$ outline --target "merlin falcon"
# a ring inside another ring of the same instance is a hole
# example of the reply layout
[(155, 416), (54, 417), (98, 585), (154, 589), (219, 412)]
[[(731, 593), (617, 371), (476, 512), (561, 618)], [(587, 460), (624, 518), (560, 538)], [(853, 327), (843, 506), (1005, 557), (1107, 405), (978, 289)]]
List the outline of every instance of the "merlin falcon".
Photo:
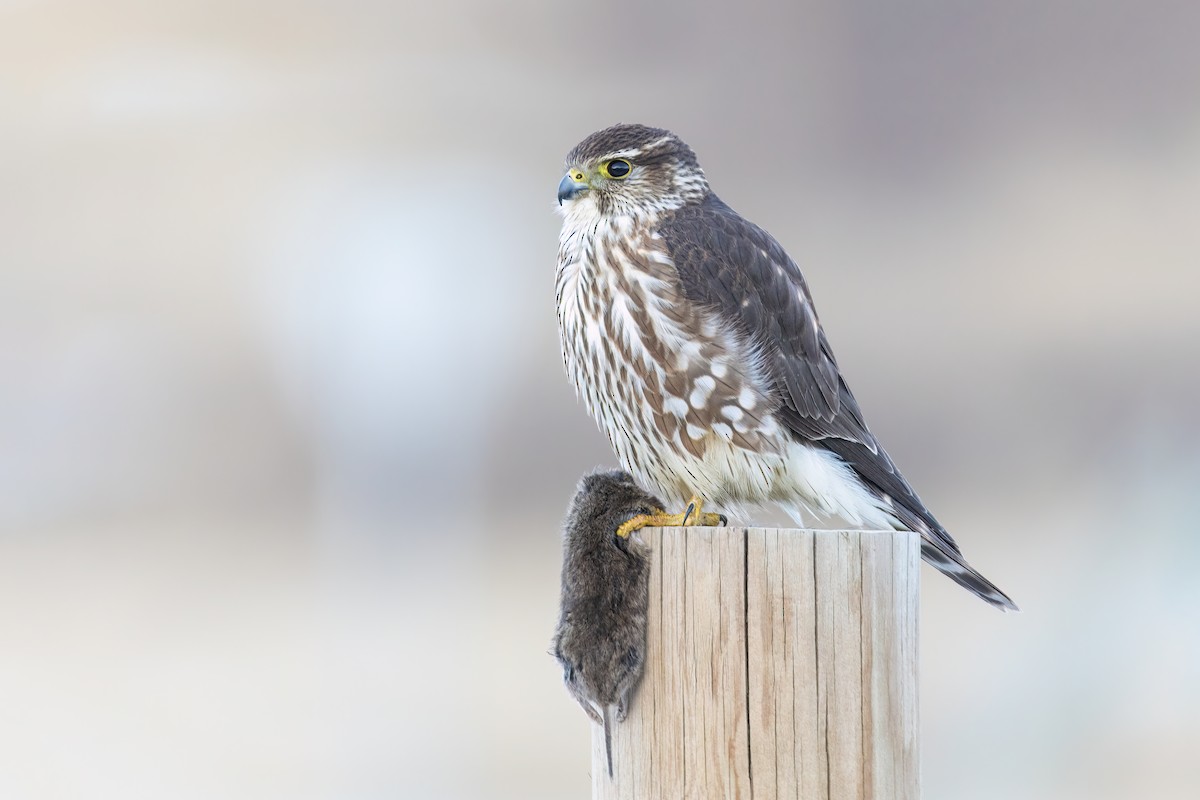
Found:
[(804, 512), (821, 519), (836, 516), (857, 527), (913, 531), (922, 537), (922, 558), (957, 582), (998, 608), (1016, 610), (1014, 602), (967, 563), (956, 543), (919, 499), (870, 430), (837, 365), (799, 268), (772, 236), (733, 211), (713, 193), (692, 149), (669, 130), (621, 123), (588, 136), (569, 153), (558, 193), (562, 224), (556, 280), (557, 309), (564, 362), (570, 380), (606, 434), (621, 463), (644, 488), (685, 512), (640, 515), (618, 531), (622, 536), (643, 525), (716, 525), (720, 517), (711, 508), (742, 516), (745, 506), (776, 502), (801, 524)]

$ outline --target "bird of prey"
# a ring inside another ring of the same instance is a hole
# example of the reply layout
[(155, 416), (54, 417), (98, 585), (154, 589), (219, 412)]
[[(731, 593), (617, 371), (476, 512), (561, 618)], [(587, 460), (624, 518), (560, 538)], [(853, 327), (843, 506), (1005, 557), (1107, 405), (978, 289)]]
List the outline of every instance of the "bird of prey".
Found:
[(740, 514), (745, 505), (777, 502), (801, 524), (804, 511), (822, 518), (836, 515), (854, 526), (913, 531), (921, 536), (923, 558), (958, 583), (1000, 609), (1017, 609), (1013, 601), (966, 562), (957, 544), (917, 496), (870, 430), (838, 367), (798, 265), (771, 235), (736, 213), (713, 193), (692, 149), (669, 130), (620, 123), (590, 135), (569, 152), (558, 192), (562, 224), (556, 280), (557, 310), (565, 369), (587, 408), (607, 435), (620, 461), (645, 489), (688, 510), (676, 515), (642, 516), (626, 525), (623, 535), (640, 525), (718, 524), (711, 507)]

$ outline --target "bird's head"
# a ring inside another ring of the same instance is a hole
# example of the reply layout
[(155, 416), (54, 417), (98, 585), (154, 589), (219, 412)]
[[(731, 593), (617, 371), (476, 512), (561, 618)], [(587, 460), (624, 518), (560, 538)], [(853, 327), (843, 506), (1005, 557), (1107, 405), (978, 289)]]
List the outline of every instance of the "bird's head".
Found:
[(708, 183), (692, 149), (674, 134), (667, 130), (632, 124), (618, 124), (590, 135), (572, 149), (566, 158), (566, 173), (559, 184), (558, 200), (565, 214), (583, 211), (580, 205), (593, 204), (586, 210), (603, 216), (661, 212), (699, 201), (709, 192)]

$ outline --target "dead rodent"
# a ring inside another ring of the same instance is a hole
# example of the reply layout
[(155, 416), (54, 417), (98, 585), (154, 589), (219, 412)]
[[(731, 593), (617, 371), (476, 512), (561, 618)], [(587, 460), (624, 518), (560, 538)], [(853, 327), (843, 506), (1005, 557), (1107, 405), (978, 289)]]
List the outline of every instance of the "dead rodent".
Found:
[(565, 523), (560, 618), (554, 639), (553, 654), (563, 666), (565, 685), (591, 718), (604, 729), (608, 774), (612, 776), (611, 729), (614, 713), (618, 722), (625, 720), (630, 697), (642, 675), (646, 648), (649, 565), (649, 549), (632, 537), (619, 537), (616, 532), (621, 525), (638, 514), (661, 514), (662, 503), (638, 487), (627, 472), (613, 471), (585, 475), (572, 502)]

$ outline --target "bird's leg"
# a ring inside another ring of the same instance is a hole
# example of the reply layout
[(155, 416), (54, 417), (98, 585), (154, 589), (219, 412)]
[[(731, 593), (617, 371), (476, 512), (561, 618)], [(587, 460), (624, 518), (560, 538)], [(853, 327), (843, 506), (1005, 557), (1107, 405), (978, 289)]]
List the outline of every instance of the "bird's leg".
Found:
[(694, 495), (685, 510), (678, 514), (668, 514), (659, 508), (648, 514), (639, 514), (622, 524), (615, 533), (625, 539), (635, 531), (645, 527), (719, 526), (727, 524), (726, 518), (720, 514), (703, 512), (703, 499)]

